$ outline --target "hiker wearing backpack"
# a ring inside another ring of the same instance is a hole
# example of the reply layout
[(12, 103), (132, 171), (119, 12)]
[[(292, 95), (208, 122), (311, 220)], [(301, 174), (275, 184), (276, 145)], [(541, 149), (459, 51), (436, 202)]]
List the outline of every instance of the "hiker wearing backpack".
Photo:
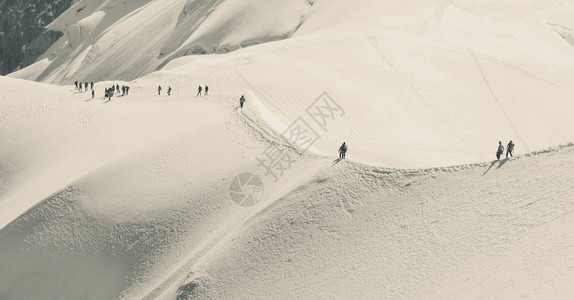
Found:
[(511, 141), (510, 141), (507, 146), (507, 147), (506, 157), (508, 158), (509, 154), (512, 158), (513, 157), (514, 143)]
[(346, 142), (343, 142), (343, 143), (339, 149), (339, 158), (341, 159), (345, 159), (346, 154), (347, 150), (347, 147)]

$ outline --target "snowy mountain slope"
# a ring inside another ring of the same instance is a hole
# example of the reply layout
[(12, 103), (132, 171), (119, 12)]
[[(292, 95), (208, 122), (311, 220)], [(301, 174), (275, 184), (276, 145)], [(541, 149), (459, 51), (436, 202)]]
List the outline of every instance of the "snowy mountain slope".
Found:
[(109, 79), (118, 79), (131, 80), (151, 72), (168, 59), (192, 53), (204, 53), (225, 52), (242, 47), (287, 37), (298, 27), (312, 3), (304, 0), (292, 1), (253, 1), (237, 3), (232, 1), (208, 0), (204, 1), (180, 0), (149, 0), (127, 1), (105, 0), (83, 0), (78, 2), (51, 24), (48, 29), (65, 32), (65, 36), (52, 46), (38, 62), (49, 60), (48, 64), (42, 62), (42, 68), (33, 74), (18, 72), (13, 76), (34, 80), (60, 84), (68, 84), (78, 80), (99, 81)]
[[(59, 87), (43, 84), (31, 84), (25, 81), (2, 78), (3, 85), (2, 94), (0, 137), (3, 142), (2, 157), (3, 170), (2, 175), (1, 225), (3, 226), (38, 201), (49, 196), (90, 172), (114, 160), (128, 155), (141, 148), (151, 144), (156, 140), (166, 139), (192, 125), (210, 122), (208, 118), (196, 118), (202, 114), (195, 111), (184, 112), (177, 104), (168, 106), (164, 105), (158, 106), (141, 103), (136, 110), (130, 109), (126, 102), (112, 102), (115, 107), (101, 105), (104, 83), (96, 83), (96, 100), (90, 100), (88, 93), (74, 93), (73, 87)], [(156, 113), (172, 117), (158, 120)], [(138, 95), (137, 86), (132, 86), (134, 97)], [(116, 109), (122, 106), (126, 109)]]
[(560, 284), (572, 280), (572, 243), (574, 236), (569, 228), (573, 221), (572, 146), (509, 160), (451, 168), (410, 171), (386, 170), (347, 162), (326, 168), (311, 181), (266, 209), (190, 271), (187, 279), (182, 278), (178, 289), (169, 290), (164, 299), (170, 299), (175, 292), (187, 299), (225, 298), (230, 299), (354, 298), (373, 299), (377, 298), (426, 299), (463, 298), (551, 298), (572, 294), (572, 286)]
[[(1, 177), (0, 203), (2, 214), (0, 269), (0, 294), (14, 299), (27, 298), (114, 298), (133, 285), (143, 292), (142, 281), (148, 286), (171, 272), (170, 267), (186, 257), (191, 248), (202, 254), (210, 244), (208, 237), (227, 233), (252, 215), (253, 211), (242, 209), (229, 199), (229, 185), (233, 178), (242, 172), (256, 172), (258, 167), (256, 158), (266, 149), (270, 141), (282, 142), (265, 131), (252, 129), (262, 123), (238, 111), (236, 104), (223, 95), (192, 99), (184, 95), (174, 95), (170, 97), (148, 96), (138, 91), (138, 85), (133, 85), (134, 93), (108, 102), (100, 98), (88, 100), (85, 93), (75, 93), (68, 87), (56, 87), (6, 78), (2, 78), (9, 91), (1, 96), (9, 103), (1, 109), (2, 123), (1, 140), (14, 141), (1, 151), (2, 162), (6, 164)], [(311, 175), (322, 166), (284, 144), (294, 160), (291, 167), (294, 176), (282, 178), (275, 184), (272, 179), (264, 178), (268, 191), (261, 205), (277, 200), (306, 180), (305, 173)], [(34, 288), (21, 284), (30, 280), (37, 283)], [(32, 116), (35, 121), (28, 124), (21, 119)], [(47, 286), (61, 286), (46, 293)], [(69, 101), (60, 101), (65, 93)], [(106, 280), (93, 280), (104, 276)]]
[[(353, 159), (376, 165), (414, 168), (462, 164), (492, 159), (497, 140), (514, 140), (522, 153), (572, 141), (574, 137), (571, 130), (572, 118), (573, 49), (549, 27), (534, 29), (517, 26), (454, 7), (444, 9), (441, 21), (425, 27), (427, 32), (423, 35), (416, 19), (385, 19), (348, 23), (344, 26), (324, 30), (316, 34), (245, 49), (223, 56), (187, 57), (172, 61), (162, 70), (206, 82), (228, 83), (219, 89), (248, 92), (266, 112), (264, 118), (278, 132), (282, 132), (299, 117), (305, 117), (321, 137), (314, 145), (314, 150), (320, 153), (332, 153), (343, 140), (349, 143)], [(345, 113), (324, 111), (327, 126), (319, 126), (306, 111), (322, 92), (327, 92)], [(498, 34), (486, 34), (496, 29)], [(386, 28), (382, 34), (377, 28)]]
[[(574, 9), (570, 1), (533, 1), (527, 5), (513, 1), (501, 1), (485, 4), (481, 1), (427, 1), (423, 4), (414, 0), (397, 2), (389, 1), (360, 0), (308, 1), (303, 0), (283, 1), (262, 1), (256, 0), (239, 2), (214, 0), (145, 0), (129, 1), (103, 0), (83, 0), (78, 2), (50, 25), (47, 29), (64, 32), (65, 36), (50, 49), (37, 61), (41, 64), (33, 67), (39, 72), (19, 72), (13, 75), (22, 78), (67, 85), (76, 80), (97, 80), (116, 79), (131, 80), (145, 75), (175, 58), (185, 55), (228, 52), (243, 47), (271, 42), (291, 37), (300, 37), (330, 29), (341, 31), (355, 31), (353, 23), (385, 19), (399, 21), (406, 26), (398, 31), (408, 34), (414, 27), (421, 37), (438, 25), (448, 27), (448, 34), (482, 32), (494, 34), (501, 29), (516, 27), (542, 35), (559, 38), (557, 34), (546, 29), (549, 25), (573, 28), (568, 17)], [(445, 14), (454, 8), (464, 10), (487, 19), (499, 21), (494, 30), (484, 31), (485, 26), (461, 27), (448, 22), (443, 23)], [(398, 28), (390, 28), (384, 25), (369, 28), (379, 33), (396, 32)], [(427, 49), (420, 48), (421, 53)]]
[[(80, 298), (170, 299), (174, 297), (225, 298), (359, 297), (372, 299), (380, 295), (404, 298), (427, 296), (431, 298), (453, 297), (462, 291), (469, 297), (551, 296), (570, 293), (568, 282), (571, 257), (569, 226), (572, 194), (572, 146), (522, 156), (515, 160), (422, 170), (397, 170), (363, 165), (350, 161), (335, 163), (332, 157), (322, 157), (300, 151), (277, 137), (260, 108), (266, 106), (250, 96), (244, 111), (238, 111), (235, 95), (212, 90), (210, 97), (188, 97), (194, 87), (185, 86), (186, 77), (174, 71), (159, 72), (133, 82), (130, 96), (114, 98), (111, 102), (74, 92), (70, 86), (59, 87), (0, 77), (3, 84), (0, 139), (9, 142), (0, 151), (3, 170), (0, 177), (0, 203), (2, 215), (0, 234), (0, 294), (11, 299), (43, 298), (47, 299)], [(260, 175), (264, 180), (263, 200), (253, 207), (242, 208), (233, 202), (228, 191), (233, 178), (244, 171)], [(276, 182), (264, 173), (257, 160), (271, 143), (279, 144), (293, 159), (292, 167)], [(168, 97), (154, 95), (153, 82), (179, 80), (183, 87)], [(226, 82), (230, 88), (235, 86), (236, 77)], [(111, 83), (97, 83), (97, 90)]]
[[(416, 1), (401, 2), (364, 0), (359, 4), (342, 0), (331, 2), (282, 1), (280, 10), (275, 3), (202, 1), (136, 1), (129, 4), (103, 0), (99, 2), (79, 2), (52, 24), (51, 28), (66, 31), (68, 39), (62, 39), (39, 63), (10, 76), (58, 83), (107, 78), (135, 78), (149, 73), (159, 66), (166, 72), (179, 75), (170, 79), (179, 89), (193, 92), (195, 81), (216, 84), (218, 90), (238, 94), (248, 94), (263, 113), (263, 118), (276, 132), (282, 132), (299, 117), (308, 116), (307, 109), (312, 110), (322, 124), (307, 119), (315, 128), (317, 140), (312, 149), (320, 154), (331, 153), (343, 141), (348, 141), (355, 159), (363, 163), (402, 168), (414, 168), (462, 164), (491, 159), (497, 140), (515, 140), (518, 151), (523, 153), (574, 140), (571, 95), (574, 91), (574, 50), (566, 37), (570, 22), (565, 18), (574, 8), (568, 1), (535, 1), (530, 5), (520, 5), (510, 0), (486, 7), (474, 1), (431, 1), (422, 5)], [(328, 123), (311, 104), (324, 91), (339, 105), (341, 118)], [(202, 53), (222, 52), (255, 43), (261, 44), (222, 55), (188, 55)]]
[[(43, 299), (304, 298), (473, 298), (558, 297), (571, 294), (572, 262), (572, 145), (527, 154), (572, 140), (573, 48), (568, 41), (570, 4), (566, 1), (532, 1), (530, 5), (515, 5), (516, 0), (481, 3), (474, 1), (430, 1), (422, 5), (416, 1), (324, 1), (258, 2), (149, 0), (143, 1), (82, 0), (50, 26), (67, 33), (38, 63), (11, 76), (57, 83), (96, 81), (96, 100), (67, 86), (56, 86), (0, 76), (0, 299)], [(257, 174), (263, 181), (251, 190), (262, 199), (253, 206), (235, 204), (241, 173)], [(275, 180), (262, 163), (272, 146), (289, 155), (289, 169)], [(497, 140), (515, 140), (520, 158), (492, 162)], [(304, 123), (318, 135), (310, 145), (289, 139), (287, 127)], [(103, 88), (114, 83), (131, 85), (130, 96), (102, 99)], [(341, 141), (349, 143), (348, 161), (333, 161)], [(195, 97), (198, 85), (210, 85), (210, 96)], [(228, 54), (179, 56), (193, 53), (234, 51)], [(238, 110), (238, 96), (247, 97), (246, 107)], [(171, 97), (164, 96), (167, 85), (173, 88)], [(163, 95), (157, 96), (157, 85), (163, 85)]]
[[(572, 292), (561, 283), (569, 277), (572, 258), (570, 230), (572, 204), (572, 145), (499, 162), (422, 170), (395, 170), (363, 165), (348, 161), (333, 164), (333, 159), (300, 154), (288, 145), (282, 145), (293, 156), (293, 168), (276, 183), (266, 177), (264, 199), (254, 207), (240, 208), (229, 198), (229, 184), (238, 172), (260, 172), (255, 158), (273, 141), (281, 143), (252, 106), (238, 113), (234, 96), (216, 93), (201, 99), (175, 93), (170, 98), (154, 95), (148, 85), (169, 73), (158, 73), (133, 83), (134, 93), (107, 103), (101, 98), (87, 101), (86, 94), (74, 94), (70, 87), (57, 87), (2, 78), (11, 93), (2, 97), (11, 100), (3, 108), (1, 139), (13, 141), (8, 149), (2, 148), (2, 162), (13, 162), (10, 174), (3, 173), (0, 198), (5, 207), (31, 208), (24, 213), (13, 212), (14, 221), (0, 229), (0, 294), (11, 299), (114, 298), (147, 299), (183, 297), (206, 298), (291, 298), (296, 297), (375, 298), (381, 295), (402, 298), (424, 297), (437, 298), (460, 296), (461, 291), (468, 297), (544, 296)], [(61, 187), (50, 196), (37, 193), (7, 198), (11, 191), (27, 191), (33, 182), (37, 186)], [(41, 173), (76, 176), (68, 182)], [(28, 126), (20, 119), (32, 116), (36, 121)], [(38, 201), (36, 206), (22, 201), (27, 199)]]

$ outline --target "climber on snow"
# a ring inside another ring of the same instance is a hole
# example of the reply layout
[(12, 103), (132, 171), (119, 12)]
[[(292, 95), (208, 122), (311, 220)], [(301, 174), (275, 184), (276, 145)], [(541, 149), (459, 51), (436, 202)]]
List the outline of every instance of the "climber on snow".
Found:
[(509, 154), (512, 158), (513, 157), (514, 143), (511, 141), (510, 141), (507, 146), (507, 147), (506, 157), (508, 158)]
[(499, 142), (499, 146), (498, 146), (496, 154), (497, 160), (500, 159), (500, 158), (504, 151), (504, 148), (500, 140)]
[(339, 151), (339, 158), (341, 159), (345, 159), (346, 154), (347, 150), (347, 147), (346, 142), (342, 142), (344, 143), (340, 146)]

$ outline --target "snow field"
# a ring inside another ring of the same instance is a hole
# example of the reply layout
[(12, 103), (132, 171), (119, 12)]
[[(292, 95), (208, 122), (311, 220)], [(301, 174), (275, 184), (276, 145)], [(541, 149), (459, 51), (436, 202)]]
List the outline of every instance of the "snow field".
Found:
[[(0, 80), (0, 299), (158, 299), (429, 298), (565, 298), (572, 294), (573, 238), (571, 231), (573, 198), (572, 70), (574, 66), (569, 1), (532, 1), (527, 5), (513, 1), (406, 1), (317, 1), (265, 2), (154, 0), (139, 1), (79, 1), (50, 26), (67, 33), (35, 64)], [(242, 172), (262, 177), (265, 193), (253, 207), (240, 207), (230, 198), (230, 184)], [(293, 161), (276, 183), (258, 161), (271, 146), (280, 148)], [(318, 136), (308, 151), (281, 137), (286, 129), (303, 119)], [(498, 140), (515, 142), (517, 158), (492, 161)], [(315, 102), (325, 91), (332, 101), (316, 103), (339, 107), (318, 124)], [(130, 85), (130, 95), (104, 100), (103, 88), (115, 83)], [(76, 93), (70, 84), (76, 80), (96, 82), (96, 100), (87, 93)], [(336, 162), (336, 151), (344, 140), (349, 145), (348, 160)], [(210, 96), (195, 97), (199, 84), (210, 86)], [(248, 99), (244, 108), (238, 110), (238, 97), (243, 94)], [(12, 77), (67, 85), (60, 86), (24, 81)], [(174, 88), (170, 97), (165, 96), (168, 85)], [(163, 95), (157, 96), (157, 85), (163, 86)]]

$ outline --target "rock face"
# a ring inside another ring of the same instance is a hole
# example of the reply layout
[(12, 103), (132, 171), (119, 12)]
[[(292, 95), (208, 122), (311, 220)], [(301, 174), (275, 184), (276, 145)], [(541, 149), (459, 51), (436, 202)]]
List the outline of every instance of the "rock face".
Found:
[(0, 75), (4, 75), (27, 66), (31, 64), (53, 44), (57, 40), (62, 36), (61, 32), (48, 31), (44, 28), (72, 5), (74, 0), (0, 0)]

